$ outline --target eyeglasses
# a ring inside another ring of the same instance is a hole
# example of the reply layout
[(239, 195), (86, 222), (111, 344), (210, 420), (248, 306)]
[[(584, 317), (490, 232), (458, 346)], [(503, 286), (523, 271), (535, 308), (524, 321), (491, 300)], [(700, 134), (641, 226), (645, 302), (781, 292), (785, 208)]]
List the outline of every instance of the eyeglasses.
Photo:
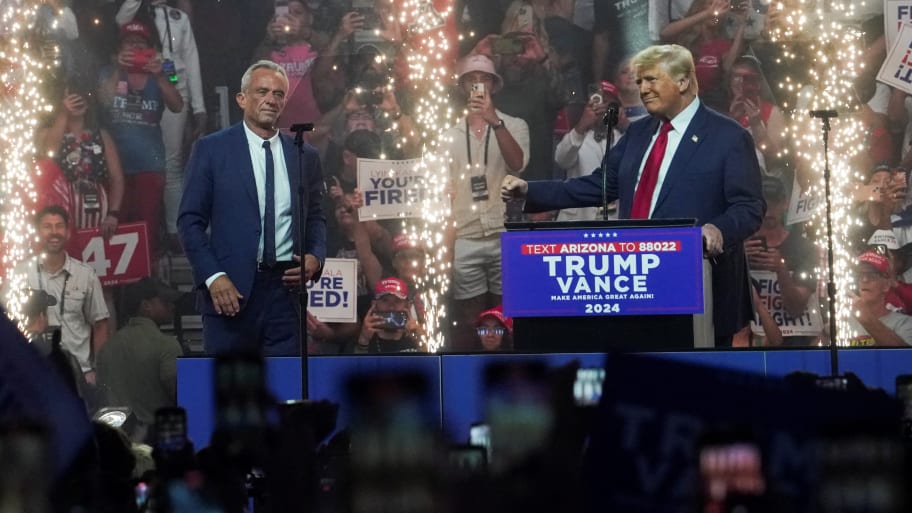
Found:
[(503, 328), (490, 328), (480, 327), (476, 329), (479, 336), (483, 336), (491, 334), (498, 335), (502, 335), (507, 331)]

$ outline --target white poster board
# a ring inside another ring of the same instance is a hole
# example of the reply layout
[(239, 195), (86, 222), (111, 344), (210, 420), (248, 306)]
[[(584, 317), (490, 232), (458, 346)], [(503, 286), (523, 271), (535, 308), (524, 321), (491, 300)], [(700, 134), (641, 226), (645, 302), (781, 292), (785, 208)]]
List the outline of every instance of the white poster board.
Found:
[[(818, 298), (816, 293), (811, 294), (804, 312), (797, 317), (793, 317), (785, 310), (780, 287), (776, 273), (768, 271), (761, 271), (751, 270), (750, 275), (753, 280), (759, 283), (759, 297), (780, 329), (783, 337), (796, 336), (816, 336), (821, 334), (823, 325), (819, 307)], [(764, 336), (764, 331), (755, 313), (755, 318), (751, 323), (751, 331), (758, 336)]]
[[(428, 182), (420, 165), (421, 159), (397, 160), (358, 159), (357, 167), (358, 187), (361, 191), (364, 203), (359, 210), (360, 221), (376, 219), (387, 219), (417, 217), (421, 215), (422, 205), (429, 192)], [(433, 209), (443, 208), (442, 204), (436, 207), (428, 206)]]
[(319, 279), (308, 284), (308, 311), (322, 322), (345, 323), (357, 322), (357, 259), (347, 259), (325, 258), (323, 273)]
[(887, 48), (890, 48), (896, 39), (902, 25), (912, 23), (912, 1), (908, 0), (884, 0), (884, 32)]
[(877, 76), (878, 81), (901, 90), (912, 95), (912, 25), (904, 24), (898, 34)]
[(823, 197), (819, 196), (811, 195), (808, 190), (802, 191), (796, 178), (793, 184), (792, 191), (786, 216), (785, 224), (790, 225), (809, 221), (813, 216), (815, 210), (823, 204)]

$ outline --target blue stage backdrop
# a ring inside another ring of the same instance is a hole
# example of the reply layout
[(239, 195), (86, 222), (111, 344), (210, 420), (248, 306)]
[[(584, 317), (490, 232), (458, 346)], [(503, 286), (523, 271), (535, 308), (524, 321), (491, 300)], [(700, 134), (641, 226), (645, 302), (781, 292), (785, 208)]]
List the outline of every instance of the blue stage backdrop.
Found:
[[(600, 366), (606, 357), (602, 354), (581, 353), (577, 354), (524, 354), (329, 356), (318, 356), (309, 358), (309, 388), (312, 399), (324, 399), (340, 404), (338, 427), (347, 426), (352, 409), (344, 390), (345, 379), (353, 373), (404, 372), (419, 373), (425, 377), (429, 386), (425, 407), (438, 411), (441, 427), (452, 442), (463, 443), (468, 439), (470, 424), (484, 419), (485, 400), (482, 379), (484, 368), (491, 363), (515, 360), (539, 360), (554, 368), (576, 360), (584, 367)], [(743, 350), (691, 351), (649, 354), (666, 359), (775, 377), (780, 377), (797, 370), (825, 375), (829, 373), (829, 353), (825, 350), (786, 350), (773, 351)], [(181, 358), (178, 362), (178, 403), (188, 412), (188, 434), (198, 448), (207, 445), (213, 430), (215, 413), (212, 386), (214, 360), (207, 358)], [(892, 395), (896, 376), (912, 372), (912, 349), (851, 349), (840, 352), (841, 372), (855, 372), (868, 386), (882, 388)], [(295, 358), (267, 358), (268, 386), (278, 400), (300, 399), (300, 361)]]

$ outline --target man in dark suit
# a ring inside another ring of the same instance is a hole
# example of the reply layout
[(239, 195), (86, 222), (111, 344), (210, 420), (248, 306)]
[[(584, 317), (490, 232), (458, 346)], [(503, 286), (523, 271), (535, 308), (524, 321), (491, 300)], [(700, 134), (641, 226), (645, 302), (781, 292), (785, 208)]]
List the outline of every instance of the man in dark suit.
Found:
[[(650, 46), (635, 56), (633, 61), (642, 100), (651, 116), (631, 124), (625, 135), (606, 156), (605, 168), (608, 201), (619, 200), (618, 218), (695, 218), (702, 229), (705, 253), (711, 258), (713, 273), (713, 308), (716, 345), (730, 345), (731, 337), (751, 319), (750, 288), (742, 242), (760, 227), (765, 207), (761, 191), (761, 175), (751, 136), (734, 121), (707, 108), (700, 102), (692, 54), (679, 45)], [(602, 169), (597, 169), (590, 175), (562, 182), (526, 182), (511, 174), (502, 181), (502, 198), (526, 197), (525, 210), (531, 212), (572, 207), (599, 206), (602, 202)]]
[[(247, 68), (236, 100), (243, 112), (243, 122), (198, 140), (188, 161), (185, 187), (179, 211), (178, 226), (180, 237), (191, 266), (195, 284), (200, 292), (198, 304), (203, 317), (203, 340), (208, 353), (242, 349), (260, 349), (264, 355), (291, 355), (299, 353), (298, 318), (296, 292), (305, 282), (318, 276), (325, 256), (326, 220), (321, 207), (323, 184), (319, 156), (314, 148), (304, 145), (298, 154), (291, 138), (278, 132), (274, 125), (285, 105), (288, 81), (284, 68), (270, 61), (260, 61)], [(306, 175), (303, 187), (307, 194), (300, 205), (297, 192), (300, 184), (298, 158), (302, 159)], [(298, 245), (298, 223), (305, 223), (305, 241)], [(294, 251), (303, 246), (303, 259)]]

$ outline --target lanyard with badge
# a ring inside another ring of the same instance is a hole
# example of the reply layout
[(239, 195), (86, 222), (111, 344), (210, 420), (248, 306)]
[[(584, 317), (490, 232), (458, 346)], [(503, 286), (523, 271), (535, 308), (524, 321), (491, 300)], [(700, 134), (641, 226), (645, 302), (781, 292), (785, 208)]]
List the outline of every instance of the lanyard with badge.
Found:
[(169, 18), (172, 12), (176, 14), (176, 19), (180, 18), (179, 12), (175, 11), (170, 11), (166, 5), (160, 5), (164, 12), (164, 17), (166, 28), (166, 36), (169, 50), (169, 58), (162, 61), (162, 71), (167, 77), (169, 82), (174, 83), (178, 83), (178, 78), (174, 61), (170, 57), (173, 57), (174, 53), (170, 23)]
[[(474, 175), (470, 176), (470, 188), (473, 201), (483, 201), (488, 200), (489, 196), (486, 178), (486, 173), (488, 162), (488, 151), (491, 131), (491, 127), (487, 126), (484, 143), (483, 171), (483, 175)], [(465, 122), (466, 134), (466, 150), (468, 163), (470, 168), (472, 167), (472, 158), (470, 134), (470, 128), (467, 118)]]

